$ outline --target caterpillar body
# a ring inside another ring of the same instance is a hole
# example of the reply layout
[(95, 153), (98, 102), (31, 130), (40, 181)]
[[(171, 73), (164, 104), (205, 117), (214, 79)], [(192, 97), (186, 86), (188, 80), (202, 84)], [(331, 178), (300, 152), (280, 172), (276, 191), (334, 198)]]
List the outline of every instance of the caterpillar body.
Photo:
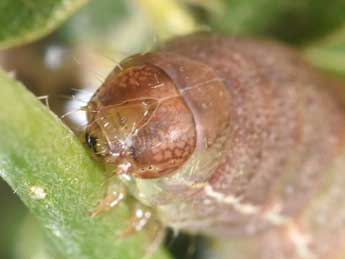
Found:
[(116, 173), (136, 198), (156, 211), (156, 215), (163, 224), (176, 229), (222, 239), (237, 238), (250, 240), (250, 253), (242, 258), (345, 258), (345, 205), (342, 198), (345, 187), (345, 156), (344, 149), (345, 117), (344, 107), (337, 91), (342, 85), (308, 65), (295, 51), (281, 44), (264, 40), (228, 37), (205, 33), (200, 33), (176, 39), (149, 53), (136, 55), (125, 60), (113, 70), (88, 104), (88, 125), (86, 131), (86, 141), (96, 154), (108, 164), (116, 167)]

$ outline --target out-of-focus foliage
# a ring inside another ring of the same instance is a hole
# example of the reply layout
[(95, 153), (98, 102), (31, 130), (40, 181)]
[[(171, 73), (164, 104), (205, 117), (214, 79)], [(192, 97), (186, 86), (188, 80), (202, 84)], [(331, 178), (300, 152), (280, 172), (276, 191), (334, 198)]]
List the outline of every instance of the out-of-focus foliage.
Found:
[(136, 3), (146, 12), (152, 23), (156, 31), (159, 38), (163, 40), (182, 35), (191, 33), (198, 29), (197, 23), (191, 16), (187, 9), (182, 8), (178, 1), (172, 0), (156, 1), (158, 0), (136, 0)]
[(312, 43), (311, 46), (305, 47), (305, 54), (308, 59), (315, 65), (327, 70), (331, 72), (334, 72), (344, 77), (345, 75), (345, 23), (344, 26), (330, 35), (324, 38), (319, 42)]
[(336, 0), (332, 1), (318, 0), (301, 0), (297, 1), (285, 0), (220, 0), (216, 1), (188, 0), (184, 0), (185, 3), (201, 8), (207, 12), (200, 16), (199, 22), (209, 27), (213, 30), (218, 31), (232, 35), (244, 35), (274, 38), (303, 48), (306, 57), (312, 64), (332, 72), (345, 76), (345, 0)]
[(109, 37), (114, 36), (114, 33), (121, 24), (131, 13), (130, 7), (125, 1), (106, 1), (103, 0), (99, 1), (92, 1), (80, 8), (77, 14), (71, 17), (66, 24), (61, 27), (58, 32), (60, 37), (64, 38), (64, 40), (78, 45), (84, 41), (88, 42), (89, 40), (96, 42), (104, 40), (103, 37)]
[(0, 0), (0, 47), (3, 48), (10, 47), (34, 40), (45, 35), (50, 32), (62, 23), (67, 18), (75, 12), (81, 5), (85, 4), (87, 0)]
[(153, 26), (141, 8), (132, 1), (122, 0), (115, 1), (109, 0), (100, 0), (98, 1), (91, 1), (86, 5), (80, 9), (80, 11), (58, 30), (56, 34), (59, 38), (78, 48), (82, 48), (91, 53), (98, 55), (102, 55), (115, 60), (121, 59), (125, 56), (138, 52), (146, 51), (153, 45), (157, 35), (154, 31)]
[(210, 24), (212, 28), (228, 33), (257, 35), (262, 36), (269, 36), (293, 43), (303, 44), (305, 42), (315, 40), (332, 32), (345, 22), (345, 0), (339, 0), (328, 1), (322, 0), (300, 0), (296, 1), (286, 0), (224, 0), (222, 10), (210, 19)]

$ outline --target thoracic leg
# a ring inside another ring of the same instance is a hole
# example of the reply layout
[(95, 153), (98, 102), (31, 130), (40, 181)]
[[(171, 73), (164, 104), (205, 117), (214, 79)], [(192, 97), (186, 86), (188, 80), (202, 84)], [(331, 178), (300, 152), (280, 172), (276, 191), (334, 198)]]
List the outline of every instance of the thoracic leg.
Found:
[(122, 183), (118, 182), (113, 182), (109, 184), (108, 188), (107, 193), (105, 196), (99, 203), (95, 210), (90, 213), (92, 217), (96, 216), (101, 213), (106, 212), (115, 207), (125, 198), (126, 198), (127, 194), (126, 188)]

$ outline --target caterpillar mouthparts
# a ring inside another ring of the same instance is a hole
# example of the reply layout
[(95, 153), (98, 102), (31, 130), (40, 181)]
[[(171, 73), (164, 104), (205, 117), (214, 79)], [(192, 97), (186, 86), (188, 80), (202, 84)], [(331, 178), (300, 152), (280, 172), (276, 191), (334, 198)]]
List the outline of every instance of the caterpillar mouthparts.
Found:
[[(86, 141), (92, 150), (108, 164), (116, 165), (116, 173), (138, 199), (145, 204), (154, 207), (161, 222), (176, 229), (217, 237), (250, 236), (261, 232), (260, 240), (256, 241), (256, 258), (266, 258), (267, 252), (283, 255), (278, 258), (337, 258), (345, 253), (345, 206), (341, 200), (345, 184), (345, 175), (341, 172), (345, 169), (344, 147), (345, 119), (344, 107), (334, 90), (341, 84), (327, 77), (304, 62), (294, 50), (280, 44), (269, 41), (221, 36), (204, 33), (178, 38), (149, 53), (128, 58), (115, 68), (95, 94), (87, 106), (88, 124), (86, 131)], [(302, 242), (307, 235), (308, 241)]]

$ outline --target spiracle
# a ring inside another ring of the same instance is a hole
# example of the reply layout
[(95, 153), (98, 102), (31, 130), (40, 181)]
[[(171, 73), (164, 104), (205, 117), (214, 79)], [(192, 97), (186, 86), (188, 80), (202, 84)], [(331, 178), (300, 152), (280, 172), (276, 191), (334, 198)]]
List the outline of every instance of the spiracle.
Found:
[(340, 96), (341, 84), (308, 65), (295, 51), (281, 44), (266, 40), (229, 37), (206, 33), (199, 33), (174, 39), (149, 53), (135, 55), (125, 60), (112, 71), (88, 104), (88, 125), (86, 131), (86, 141), (94, 152), (106, 163), (114, 166), (119, 179), (125, 183), (132, 194), (145, 205), (155, 208), (157, 216), (162, 223), (175, 229), (220, 238), (246, 237), (261, 236), (255, 240), (255, 258), (337, 258), (345, 255), (345, 206), (341, 199), (345, 188), (345, 164), (344, 151), (345, 115)]

